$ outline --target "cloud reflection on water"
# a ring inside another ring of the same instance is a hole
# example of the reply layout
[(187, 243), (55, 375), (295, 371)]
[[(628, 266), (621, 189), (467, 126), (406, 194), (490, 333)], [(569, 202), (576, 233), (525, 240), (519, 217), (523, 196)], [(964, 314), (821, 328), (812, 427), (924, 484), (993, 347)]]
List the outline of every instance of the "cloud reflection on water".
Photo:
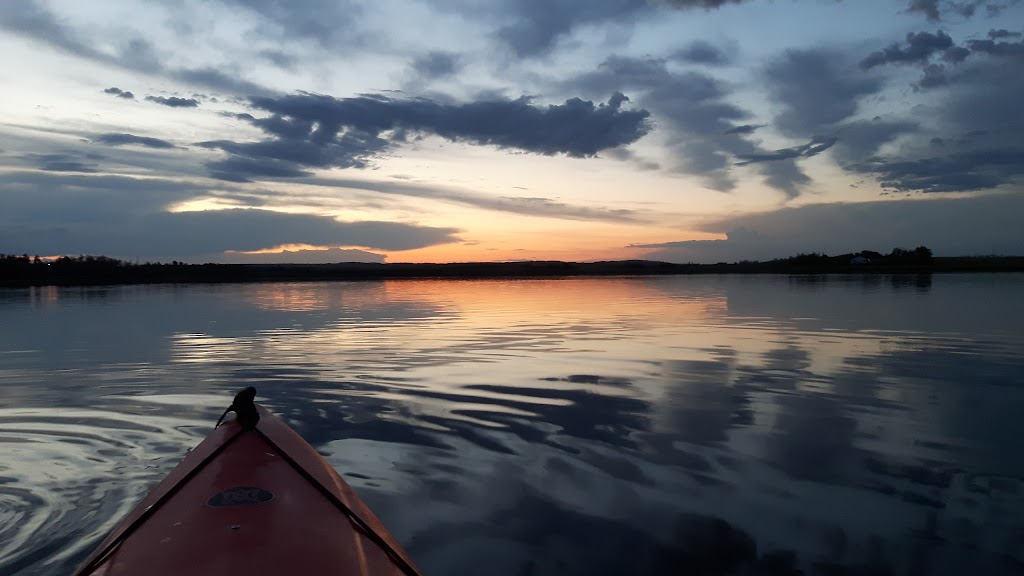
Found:
[[(1020, 565), (1024, 484), (1014, 441), (1023, 431), (1015, 415), (1024, 368), (1020, 335), (1006, 328), (1024, 312), (1015, 298), (1024, 277), (936, 277), (929, 283), (873, 277), (725, 277), (124, 287), (0, 292), (0, 310), (9, 329), (0, 333), (0, 410), (39, 407), (84, 408), (144, 418), (153, 413), (190, 422), (216, 419), (218, 396), (253, 383), (263, 398), (350, 478), (430, 573), (469, 574), (481, 566), (472, 559), (503, 559), (492, 573), (654, 573), (680, 563), (717, 573), (743, 565), (754, 573), (789, 573), (783, 551), (790, 550), (805, 573), (866, 573), (867, 567), (887, 566), (891, 573), (950, 573), (973, 562), (989, 573), (1011, 572)], [(695, 556), (690, 544), (704, 538), (707, 550), (727, 550), (717, 560)], [(132, 479), (131, 495), (159, 477), (155, 470)], [(203, 432), (196, 429), (171, 441), (182, 451)], [(7, 486), (35, 481), (15, 469)], [(109, 471), (81, 470), (110, 483)], [(161, 470), (178, 458), (168, 449)], [(146, 443), (166, 436), (161, 427)], [(13, 449), (0, 439), (0, 453)]]

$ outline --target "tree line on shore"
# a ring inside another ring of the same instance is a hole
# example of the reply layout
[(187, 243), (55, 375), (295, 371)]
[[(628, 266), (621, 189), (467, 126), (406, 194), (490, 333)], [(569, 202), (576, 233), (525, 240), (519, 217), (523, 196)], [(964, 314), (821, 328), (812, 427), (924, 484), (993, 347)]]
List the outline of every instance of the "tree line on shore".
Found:
[(895, 248), (887, 254), (869, 251), (830, 256), (822, 253), (806, 253), (774, 260), (708, 264), (679, 264), (640, 260), (593, 262), (530, 261), (510, 262), (476, 262), (439, 264), (373, 263), (302, 264), (188, 264), (180, 261), (134, 263), (105, 256), (88, 255), (51, 257), (0, 254), (0, 286), (66, 285), (313, 280), (348, 280), (402, 278), (439, 278), (538, 277), (712, 273), (928, 273), (936, 271), (995, 271), (1024, 270), (1024, 257), (935, 258), (929, 248), (921, 246), (914, 249)]
[(857, 265), (876, 264), (905, 265), (923, 265), (932, 264), (934, 260), (932, 251), (927, 246), (919, 246), (912, 250), (901, 248), (895, 248), (888, 254), (865, 250), (858, 253), (849, 253), (833, 256), (829, 256), (823, 253), (803, 253), (787, 258), (772, 260), (772, 263), (815, 266), (840, 266), (850, 264)]

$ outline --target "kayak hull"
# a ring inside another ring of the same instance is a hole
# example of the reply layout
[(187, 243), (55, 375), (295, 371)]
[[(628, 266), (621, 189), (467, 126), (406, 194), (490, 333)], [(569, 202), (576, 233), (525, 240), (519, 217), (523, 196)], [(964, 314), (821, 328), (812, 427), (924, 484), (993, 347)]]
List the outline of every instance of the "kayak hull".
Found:
[(233, 420), (219, 427), (196, 448), (117, 526), (82, 567), (81, 575), (222, 575), (337, 574), (382, 575), (419, 573), (388, 531), (348, 485), (319, 454), (294, 431), (260, 406), (260, 418), (254, 429), (246, 429)]

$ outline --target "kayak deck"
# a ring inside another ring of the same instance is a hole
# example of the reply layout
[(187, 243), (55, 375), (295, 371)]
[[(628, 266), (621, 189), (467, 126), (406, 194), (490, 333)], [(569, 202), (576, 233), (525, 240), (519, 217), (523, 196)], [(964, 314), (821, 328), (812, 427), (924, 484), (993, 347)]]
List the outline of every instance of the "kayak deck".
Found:
[(419, 573), (397, 543), (364, 503), (323, 458), (287, 425), (258, 405), (259, 421), (251, 430), (232, 420), (219, 427), (181, 462), (100, 545), (78, 574), (109, 575), (238, 575), (253, 576), (289, 573), (302, 574), (404, 575)]

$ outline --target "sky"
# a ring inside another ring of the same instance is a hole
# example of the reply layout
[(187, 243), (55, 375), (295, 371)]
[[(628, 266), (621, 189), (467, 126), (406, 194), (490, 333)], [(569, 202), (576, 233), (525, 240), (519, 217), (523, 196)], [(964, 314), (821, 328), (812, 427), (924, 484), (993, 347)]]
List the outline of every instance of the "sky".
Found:
[(0, 87), (0, 254), (100, 254), (133, 261), (240, 262), (409, 262), (648, 259), (678, 262), (712, 262), (928, 246), (938, 255), (1024, 254), (1024, 4), (1019, 0), (207, 0), (143, 1), (16, 0), (0, 3)]

